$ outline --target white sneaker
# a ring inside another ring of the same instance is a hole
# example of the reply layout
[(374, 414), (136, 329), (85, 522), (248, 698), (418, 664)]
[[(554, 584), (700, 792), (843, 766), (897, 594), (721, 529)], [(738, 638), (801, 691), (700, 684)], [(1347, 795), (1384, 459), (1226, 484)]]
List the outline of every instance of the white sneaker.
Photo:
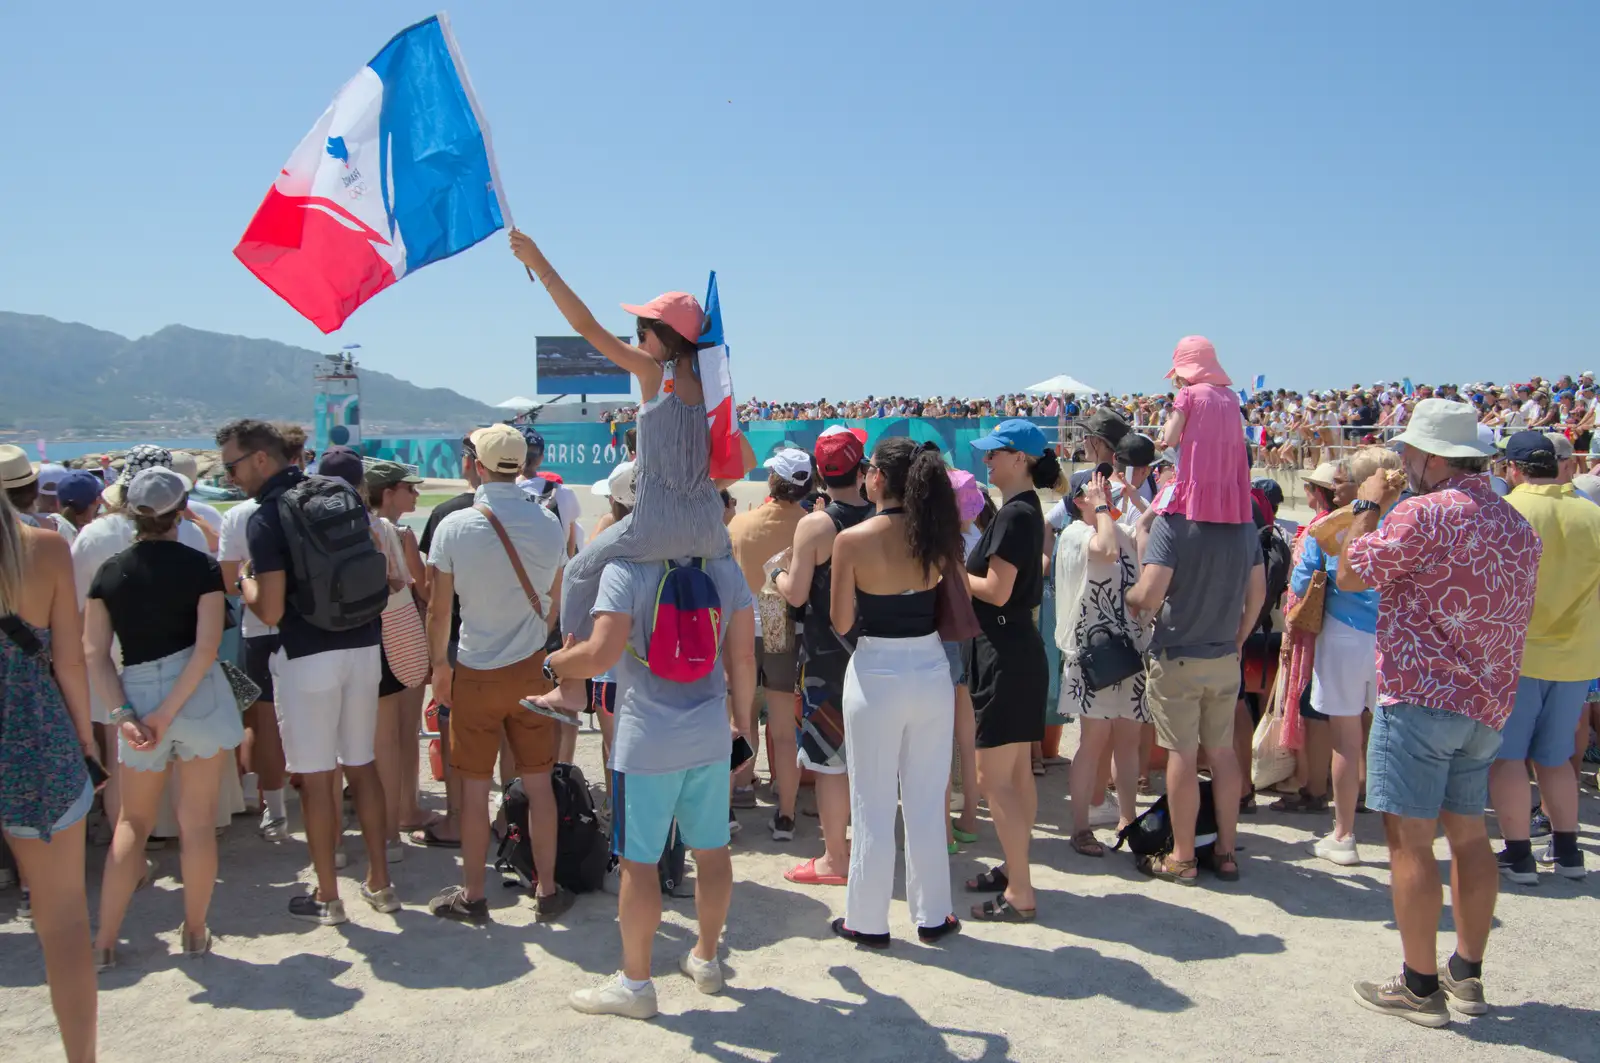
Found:
[(1342, 840), (1336, 840), (1331, 832), (1315, 842), (1313, 847), (1315, 855), (1341, 866), (1358, 866), (1361, 861), (1354, 836), (1352, 835)]
[(402, 906), (398, 899), (394, 888), (390, 886), (377, 891), (372, 891), (363, 883), (361, 887), (361, 896), (373, 909), (384, 914), (391, 914), (400, 910)]
[(698, 990), (703, 994), (712, 995), (721, 991), (724, 987), (724, 973), (718, 960), (702, 961), (690, 949), (680, 960), (680, 970), (694, 981)]
[(608, 1014), (643, 1020), (655, 1017), (658, 1011), (656, 994), (653, 982), (647, 984), (642, 990), (634, 991), (625, 986), (617, 979), (613, 979), (602, 986), (574, 991), (569, 997), (569, 1005), (581, 1013), (596, 1015)]
[(1115, 826), (1120, 820), (1120, 810), (1115, 798), (1108, 797), (1099, 805), (1091, 806), (1089, 813), (1088, 821), (1091, 827), (1102, 826)]
[(264, 809), (258, 830), (262, 838), (268, 842), (280, 843), (290, 840), (287, 817), (274, 818), (270, 809)]

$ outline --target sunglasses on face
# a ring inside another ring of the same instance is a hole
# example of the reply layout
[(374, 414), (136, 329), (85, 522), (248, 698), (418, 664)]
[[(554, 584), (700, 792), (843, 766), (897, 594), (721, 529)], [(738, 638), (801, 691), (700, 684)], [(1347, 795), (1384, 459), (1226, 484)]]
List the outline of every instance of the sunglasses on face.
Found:
[(236, 466), (260, 451), (252, 451), (244, 454), (230, 462), (223, 462), (223, 466), (228, 475), (232, 476)]

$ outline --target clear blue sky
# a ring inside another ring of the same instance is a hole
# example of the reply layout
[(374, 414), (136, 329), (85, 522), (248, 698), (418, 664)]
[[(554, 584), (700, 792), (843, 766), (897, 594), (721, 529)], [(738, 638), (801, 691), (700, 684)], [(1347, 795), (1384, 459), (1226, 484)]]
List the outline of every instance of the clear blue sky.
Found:
[[(1190, 331), (1209, 334), (1236, 380), (1266, 371), (1272, 383), (1318, 387), (1408, 375), (1419, 382), (1600, 369), (1593, 347), (1600, 313), (1600, 90), (1594, 72), (1600, 5), (1588, 0), (1511, 5), (1497, 2), (921, 4), (855, 1), (784, 8), (748, 3), (461, 3), (449, 10), (493, 134), (513, 214), (607, 325), (632, 324), (615, 306), (673, 288), (702, 292), (708, 268), (718, 270), (740, 397), (1000, 393), (1062, 371), (1115, 390), (1157, 390), (1174, 340)], [(230, 251), (280, 166), (341, 85), (397, 30), (432, 9), (390, 2), (132, 5), (92, 0), (12, 9), (0, 51), (6, 166), (0, 168), (0, 306), (141, 336), (172, 322), (326, 349), (360, 341), (369, 366), (492, 401), (533, 388), (533, 336), (570, 331), (496, 237), (381, 294), (326, 339), (245, 271)]]

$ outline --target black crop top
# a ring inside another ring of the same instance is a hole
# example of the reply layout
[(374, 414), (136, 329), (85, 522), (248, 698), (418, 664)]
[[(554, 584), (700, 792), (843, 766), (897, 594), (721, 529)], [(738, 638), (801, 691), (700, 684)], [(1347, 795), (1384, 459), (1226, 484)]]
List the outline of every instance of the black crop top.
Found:
[(937, 629), (936, 612), (937, 588), (927, 590), (888, 595), (870, 594), (857, 589), (857, 633), (863, 637), (896, 638), (915, 638), (934, 633)]

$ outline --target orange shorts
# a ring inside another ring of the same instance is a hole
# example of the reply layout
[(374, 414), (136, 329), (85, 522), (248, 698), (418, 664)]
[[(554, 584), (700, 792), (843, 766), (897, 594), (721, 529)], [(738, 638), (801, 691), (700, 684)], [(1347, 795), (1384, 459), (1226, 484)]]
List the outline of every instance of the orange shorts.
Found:
[(492, 779), (503, 736), (510, 743), (519, 775), (551, 772), (557, 752), (560, 723), (520, 707), (521, 698), (549, 692), (553, 687), (541, 672), (545, 654), (542, 650), (529, 658), (498, 669), (478, 670), (456, 664), (453, 682), (453, 701), (450, 714), (450, 764), (463, 778)]

